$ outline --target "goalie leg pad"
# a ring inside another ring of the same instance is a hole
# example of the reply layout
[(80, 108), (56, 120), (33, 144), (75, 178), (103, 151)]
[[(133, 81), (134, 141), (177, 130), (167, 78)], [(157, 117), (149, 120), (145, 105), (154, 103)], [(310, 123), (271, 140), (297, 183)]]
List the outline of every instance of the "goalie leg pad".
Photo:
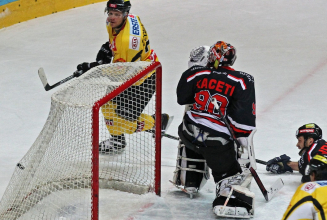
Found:
[(250, 184), (252, 179), (252, 176), (249, 170), (247, 169), (248, 170), (244, 170), (244, 172), (235, 174), (235, 175), (227, 177), (227, 178), (221, 180), (217, 183), (216, 184), (216, 197), (223, 196), (227, 197), (230, 192), (232, 185), (239, 185), (243, 187), (249, 187)]
[(176, 169), (174, 172), (173, 182), (177, 185), (183, 186), (185, 189), (189, 189), (191, 191), (197, 191), (201, 189), (205, 185), (206, 181), (210, 178), (209, 169), (204, 158), (199, 154), (185, 147), (185, 145), (180, 141), (178, 148), (177, 160), (176, 165)]
[(250, 174), (249, 170), (245, 170), (242, 174), (237, 174), (233, 176), (224, 179), (217, 183), (217, 196), (213, 203), (213, 212), (218, 216), (224, 217), (239, 218), (248, 218), (253, 217), (254, 213), (254, 197), (255, 197), (254, 193), (249, 190), (249, 187), (252, 179), (252, 175)]
[(233, 218), (238, 218), (242, 219), (246, 218), (250, 218), (252, 217), (248, 212), (246, 208), (240, 207), (231, 207), (225, 206), (227, 207), (221, 206), (215, 206), (213, 209), (213, 211), (216, 215), (220, 217)]

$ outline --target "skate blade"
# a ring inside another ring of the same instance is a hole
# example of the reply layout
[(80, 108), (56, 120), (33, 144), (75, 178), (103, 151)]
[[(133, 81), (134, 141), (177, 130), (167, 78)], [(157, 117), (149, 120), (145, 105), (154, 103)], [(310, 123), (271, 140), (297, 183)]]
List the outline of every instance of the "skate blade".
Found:
[(169, 180), (169, 182), (173, 184), (176, 188), (184, 192), (189, 195), (190, 199), (193, 199), (194, 195), (198, 192), (192, 192), (188, 191), (182, 187), (178, 185), (176, 185), (173, 181)]

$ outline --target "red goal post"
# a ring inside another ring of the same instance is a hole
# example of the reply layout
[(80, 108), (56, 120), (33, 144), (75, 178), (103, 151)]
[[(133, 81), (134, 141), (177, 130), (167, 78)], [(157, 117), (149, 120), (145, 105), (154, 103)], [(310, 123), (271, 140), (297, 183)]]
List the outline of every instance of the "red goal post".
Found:
[[(94, 131), (93, 140), (93, 155), (92, 162), (93, 166), (92, 168), (93, 172), (92, 183), (92, 210), (93, 220), (98, 220), (98, 216), (94, 213), (98, 213), (99, 193), (99, 133), (99, 113), (100, 107), (109, 101), (134, 84), (141, 79), (150, 72), (156, 70), (156, 114), (161, 116), (162, 102), (162, 67), (160, 62), (154, 62), (141, 72), (131, 79), (127, 81), (119, 87), (103, 98), (94, 104), (92, 112), (93, 112), (93, 133)], [(155, 164), (155, 184), (154, 189), (155, 193), (159, 196), (161, 195), (161, 117), (156, 117), (155, 140), (156, 149)]]
[[(105, 209), (99, 209), (99, 202), (109, 196), (112, 189), (137, 194), (153, 192), (160, 197), (161, 167), (161, 113), (162, 67), (160, 62), (140, 62), (106, 64), (95, 67), (76, 79), (69, 82), (51, 96), (51, 108), (45, 124), (39, 135), (25, 156), (18, 162), (12, 177), (4, 194), (0, 201), (0, 220), (29, 219), (85, 219), (99, 220), (99, 214), (106, 216)], [(113, 121), (120, 127), (125, 127), (118, 132), (126, 132), (126, 146), (122, 152), (99, 152), (99, 143), (117, 134), (110, 133)], [(119, 116), (115, 109), (122, 103), (129, 109), (133, 119), (121, 117), (118, 121), (112, 119), (112, 115)], [(140, 132), (138, 125), (148, 124), (147, 128)]]

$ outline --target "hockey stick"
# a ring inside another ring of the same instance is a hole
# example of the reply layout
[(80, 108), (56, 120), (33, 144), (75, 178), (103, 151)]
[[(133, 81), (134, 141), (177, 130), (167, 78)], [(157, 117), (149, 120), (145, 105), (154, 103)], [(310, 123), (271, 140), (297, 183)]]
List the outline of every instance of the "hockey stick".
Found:
[(261, 191), (266, 200), (266, 201), (270, 201), (273, 196), (284, 186), (284, 184), (281, 178), (277, 179), (269, 189), (269, 191), (266, 189), (258, 175), (256, 171), (251, 167), (250, 166), (250, 171)]
[(256, 162), (263, 165), (267, 165), (267, 162), (262, 160), (256, 159)]
[[(267, 191), (257, 173), (253, 167), (251, 165), (250, 170), (250, 171), (260, 189), (266, 201), (268, 201), (282, 188), (284, 184), (281, 178), (277, 179), (273, 185), (273, 187), (269, 187), (270, 191)], [(212, 102), (213, 104), (218, 111), (218, 112), (221, 116), (233, 139), (237, 146), (238, 147), (240, 147), (240, 144), (236, 138), (236, 137), (233, 131), (230, 126), (229, 122), (227, 120), (225, 115), (222, 115), (222, 113), (216, 99), (214, 98), (213, 97)], [(260, 163), (264, 163), (264, 161), (260, 161)]]
[(79, 77), (82, 73), (82, 71), (78, 71), (74, 72), (74, 74), (58, 82), (52, 85), (49, 85), (48, 81), (43, 68), (41, 67), (40, 69), (39, 67), (38, 74), (43, 85), (45, 90), (48, 91), (68, 81), (72, 79), (77, 76), (75, 73), (79, 74), (78, 75)]
[[(44, 69), (42, 67), (38, 69), (38, 74), (43, 85), (46, 91), (48, 91), (70, 80), (74, 78), (74, 77), (78, 77), (82, 75), (84, 73), (83, 70), (76, 70), (71, 76), (67, 77), (64, 79), (52, 85), (49, 85)], [(95, 66), (103, 64), (103, 62), (104, 61), (100, 60), (93, 63), (97, 63), (97, 65)]]
[(226, 126), (231, 135), (233, 140), (236, 144), (239, 149), (241, 146), (239, 142), (236, 138), (234, 133), (227, 120), (225, 115), (223, 115), (220, 109), (220, 106), (218, 104), (216, 99), (214, 97), (212, 100), (212, 103), (217, 110)]

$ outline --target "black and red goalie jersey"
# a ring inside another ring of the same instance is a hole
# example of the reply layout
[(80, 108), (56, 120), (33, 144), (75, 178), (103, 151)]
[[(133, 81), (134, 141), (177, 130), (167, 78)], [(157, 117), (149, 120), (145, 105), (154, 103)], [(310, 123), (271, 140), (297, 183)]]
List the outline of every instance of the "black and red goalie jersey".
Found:
[(197, 66), (193, 66), (183, 73), (177, 87), (177, 98), (180, 105), (192, 104), (192, 108), (185, 113), (184, 119), (200, 128), (206, 131), (226, 139), (231, 139), (231, 135), (218, 112), (214, 107), (211, 101), (214, 97), (217, 101), (221, 111), (230, 123), (230, 125), (234, 132), (236, 137), (247, 137), (255, 127), (256, 116), (255, 111), (256, 106), (255, 99), (254, 77), (247, 73), (235, 70), (228, 66), (220, 66), (216, 69), (207, 67)]

